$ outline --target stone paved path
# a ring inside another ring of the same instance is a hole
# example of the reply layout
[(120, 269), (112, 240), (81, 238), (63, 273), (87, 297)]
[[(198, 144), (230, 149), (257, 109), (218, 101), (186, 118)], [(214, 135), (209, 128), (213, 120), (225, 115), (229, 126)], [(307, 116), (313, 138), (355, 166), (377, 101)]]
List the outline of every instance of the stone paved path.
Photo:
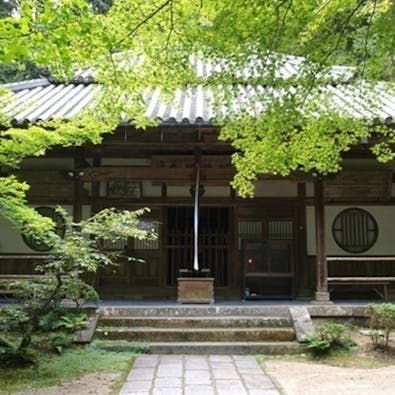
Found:
[(263, 371), (253, 356), (226, 355), (144, 355), (137, 358), (126, 382), (121, 389), (120, 395), (254, 395), (280, 395), (272, 381)]

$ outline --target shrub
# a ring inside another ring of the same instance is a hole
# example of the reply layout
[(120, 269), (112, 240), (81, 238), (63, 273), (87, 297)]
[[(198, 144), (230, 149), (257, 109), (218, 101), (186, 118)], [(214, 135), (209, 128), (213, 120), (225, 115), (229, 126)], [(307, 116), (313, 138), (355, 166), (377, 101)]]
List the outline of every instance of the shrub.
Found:
[(56, 328), (62, 328), (67, 331), (72, 333), (82, 329), (86, 326), (87, 322), (87, 318), (88, 318), (86, 314), (78, 314), (70, 313), (70, 312), (66, 314), (60, 317), (60, 318), (56, 324)]
[(389, 338), (391, 330), (393, 330), (395, 326), (395, 305), (388, 303), (381, 304), (372, 304), (368, 305), (368, 309), (370, 330), (370, 336), (374, 347), (378, 349), (388, 350), (389, 346)]
[(320, 326), (313, 332), (308, 333), (306, 337), (308, 344), (308, 348), (312, 350), (314, 354), (318, 355), (328, 353), (331, 349), (335, 349), (335, 348), (348, 350), (352, 349), (355, 345), (350, 336), (348, 329), (343, 325), (329, 322), (324, 324)]
[(114, 265), (114, 261), (123, 251), (105, 252), (100, 249), (100, 240), (107, 240), (113, 242), (122, 238), (132, 237), (140, 239), (153, 238), (157, 236), (145, 230), (138, 229), (139, 217), (146, 209), (131, 212), (126, 210), (118, 212), (113, 209), (105, 209), (97, 213), (90, 218), (75, 224), (63, 209), (58, 209), (65, 220), (65, 235), (63, 239), (51, 231), (45, 239), (47, 245), (51, 247), (48, 261), (43, 264), (37, 266), (37, 270), (44, 275), (40, 279), (9, 283), (9, 289), (19, 300), (18, 304), (0, 307), (0, 360), (2, 367), (8, 364), (16, 365), (18, 360), (23, 364), (34, 362), (29, 349), (33, 340), (34, 335), (53, 331), (53, 336), (50, 344), (51, 348), (59, 353), (72, 342), (72, 333), (80, 329), (85, 325), (86, 317), (65, 312), (61, 305), (62, 300), (66, 298), (74, 301), (78, 310), (80, 300), (92, 300), (97, 301), (98, 295), (92, 287), (81, 280), (81, 276), (96, 273), (100, 268)]

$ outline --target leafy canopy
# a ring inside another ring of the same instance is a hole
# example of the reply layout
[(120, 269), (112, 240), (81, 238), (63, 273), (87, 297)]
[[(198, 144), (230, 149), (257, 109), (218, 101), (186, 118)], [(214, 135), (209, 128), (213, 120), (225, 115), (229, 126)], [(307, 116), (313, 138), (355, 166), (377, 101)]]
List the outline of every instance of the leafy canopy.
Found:
[[(127, 0), (108, 2), (89, 2), (82, 0), (22, 0), (17, 3), (17, 12), (0, 19), (0, 66), (18, 66), (32, 64), (39, 68), (47, 68), (55, 81), (70, 81), (78, 69), (89, 68), (100, 85), (95, 110), (70, 121), (31, 125), (22, 130), (1, 117), (4, 132), (0, 133), (0, 165), (17, 166), (24, 157), (43, 155), (48, 148), (59, 145), (79, 145), (88, 141), (99, 142), (103, 133), (114, 130), (122, 116), (141, 129), (155, 122), (146, 118), (143, 94), (158, 86), (170, 98), (177, 88), (192, 87), (201, 84), (212, 89), (215, 99), (214, 104), (230, 104), (240, 93), (240, 87), (261, 87), (250, 101), (241, 104), (235, 111), (222, 114), (218, 110), (218, 123), (222, 125), (222, 138), (230, 141), (238, 151), (232, 159), (238, 171), (234, 183), (242, 195), (253, 194), (253, 180), (261, 173), (276, 173), (284, 175), (296, 170), (326, 172), (335, 172), (341, 168), (341, 155), (364, 137), (376, 134), (381, 138), (373, 150), (383, 161), (394, 157), (390, 144), (395, 138), (391, 129), (372, 126), (363, 119), (356, 119), (330, 106), (324, 87), (331, 83), (352, 86), (362, 94), (371, 90), (371, 84), (386, 79), (390, 90), (395, 70), (395, 29), (395, 3), (390, 0), (212, 0)], [(0, 214), (12, 219), (17, 224), (35, 214), (25, 211), (19, 216), (26, 187), (13, 178), (1, 181)], [(191, 54), (223, 67), (206, 78), (196, 75), (190, 61)], [(279, 72), (289, 59), (297, 60), (299, 72), (288, 75)], [(351, 66), (334, 75), (329, 72), (332, 65)]]

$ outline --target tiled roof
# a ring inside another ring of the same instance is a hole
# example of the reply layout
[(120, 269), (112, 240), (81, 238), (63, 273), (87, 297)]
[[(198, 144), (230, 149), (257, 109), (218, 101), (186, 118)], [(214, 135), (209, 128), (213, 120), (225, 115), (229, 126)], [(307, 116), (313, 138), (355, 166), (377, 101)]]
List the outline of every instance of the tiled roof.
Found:
[[(13, 100), (3, 111), (18, 123), (44, 121), (57, 118), (69, 118), (92, 104), (96, 91), (100, 90), (100, 85), (92, 83), (91, 73), (81, 73), (72, 84), (55, 84), (44, 78), (9, 84), (7, 86), (13, 93)], [(215, 116), (214, 109), (212, 103), (213, 95), (210, 90), (199, 85), (196, 89), (185, 91), (177, 90), (174, 101), (170, 103), (161, 100), (161, 93), (158, 88), (145, 96), (147, 107), (147, 115), (152, 118), (159, 119), (164, 124), (211, 124)], [(353, 117), (373, 120), (378, 119), (382, 122), (392, 122), (395, 117), (395, 96), (388, 93), (383, 84), (377, 84), (369, 90), (357, 88), (351, 84), (340, 83), (325, 86), (324, 91), (329, 94), (331, 104), (336, 108), (341, 109)], [(263, 96), (268, 89), (261, 86), (256, 87), (240, 85), (240, 94), (232, 105), (233, 109), (241, 109), (246, 102), (255, 101), (255, 112), (261, 112), (263, 107), (259, 102), (254, 100), (258, 95)], [(297, 73), (300, 65), (300, 59), (291, 57), (278, 69), (278, 73), (281, 78), (287, 78)], [(221, 66), (213, 66), (197, 59), (193, 59), (195, 70), (198, 76), (207, 77), (216, 71), (220, 71)], [(331, 70), (333, 78), (351, 78), (350, 69), (340, 66)]]

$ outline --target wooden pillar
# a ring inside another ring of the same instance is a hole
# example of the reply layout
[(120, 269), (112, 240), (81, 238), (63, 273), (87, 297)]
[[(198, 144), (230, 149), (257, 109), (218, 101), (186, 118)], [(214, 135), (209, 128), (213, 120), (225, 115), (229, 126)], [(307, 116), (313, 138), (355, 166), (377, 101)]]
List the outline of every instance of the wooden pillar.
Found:
[(308, 280), (307, 259), (307, 236), (306, 231), (307, 227), (306, 222), (306, 183), (299, 182), (297, 185), (298, 202), (297, 209), (297, 262), (295, 275), (296, 277), (296, 288), (297, 296), (307, 296), (310, 292), (308, 288)]
[[(101, 185), (100, 181), (96, 181), (91, 183), (91, 195), (96, 201), (99, 199), (100, 195), (100, 185)], [(100, 157), (96, 155), (96, 156), (93, 157), (93, 166), (96, 167), (100, 167), (101, 165), (101, 157)]]
[(75, 223), (81, 221), (82, 217), (82, 183), (79, 172), (80, 171), (82, 159), (79, 150), (77, 150), (74, 156), (74, 160), (73, 183), (73, 219)]
[(324, 182), (322, 178), (317, 178), (314, 183), (314, 192), (315, 214), (316, 244), (316, 283), (315, 302), (329, 302), (329, 296), (327, 278), (327, 268), (325, 242), (325, 216), (324, 209), (325, 211), (324, 201)]

